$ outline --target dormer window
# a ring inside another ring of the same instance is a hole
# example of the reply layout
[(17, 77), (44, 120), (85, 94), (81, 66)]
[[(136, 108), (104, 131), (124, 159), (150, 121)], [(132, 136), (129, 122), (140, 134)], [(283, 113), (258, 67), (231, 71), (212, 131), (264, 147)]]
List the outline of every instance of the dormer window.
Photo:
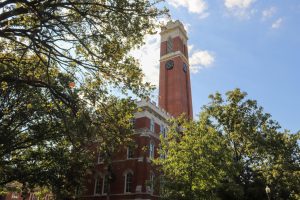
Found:
[(173, 50), (173, 42), (171, 37), (169, 37), (167, 41), (167, 53), (171, 53)]

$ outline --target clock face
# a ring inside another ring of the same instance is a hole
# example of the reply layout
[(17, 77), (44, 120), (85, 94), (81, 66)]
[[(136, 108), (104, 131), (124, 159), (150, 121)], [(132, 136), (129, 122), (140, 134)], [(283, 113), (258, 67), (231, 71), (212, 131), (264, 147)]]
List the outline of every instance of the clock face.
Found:
[(167, 70), (171, 70), (174, 66), (174, 61), (172, 60), (168, 60), (165, 65), (165, 66)]
[(185, 62), (183, 65), (183, 70), (186, 74), (187, 70), (187, 66)]

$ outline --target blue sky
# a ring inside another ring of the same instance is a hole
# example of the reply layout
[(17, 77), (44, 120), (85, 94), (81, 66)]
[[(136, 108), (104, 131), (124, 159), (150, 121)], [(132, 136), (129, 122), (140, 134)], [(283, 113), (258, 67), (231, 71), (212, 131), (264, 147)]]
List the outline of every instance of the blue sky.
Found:
[[(300, 0), (294, 0), (178, 0), (168, 0), (163, 4), (168, 7), (173, 20), (179, 19), (187, 28), (189, 39), (192, 89), (194, 114), (198, 115), (203, 105), (209, 102), (208, 95), (218, 91), (224, 93), (237, 87), (248, 93), (249, 98), (257, 100), (259, 104), (264, 107), (265, 111), (271, 114), (273, 119), (277, 120), (284, 129), (288, 129), (294, 132), (300, 130)], [(143, 47), (135, 51), (134, 55), (139, 58), (147, 80), (158, 86), (159, 45), (160, 41), (158, 34), (153, 36), (147, 36)]]

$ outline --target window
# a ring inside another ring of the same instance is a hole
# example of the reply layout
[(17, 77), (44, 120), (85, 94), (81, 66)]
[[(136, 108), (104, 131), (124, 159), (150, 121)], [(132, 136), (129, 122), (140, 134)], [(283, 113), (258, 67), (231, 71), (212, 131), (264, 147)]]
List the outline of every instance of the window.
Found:
[(14, 199), (18, 199), (19, 198), (19, 194), (14, 192), (13, 194), (12, 192), (12, 197), (10, 198)]
[(100, 195), (101, 193), (101, 177), (97, 177), (95, 181), (95, 185), (94, 192), (95, 195)]
[(106, 174), (103, 180), (103, 188), (102, 192), (103, 194), (107, 194), (108, 190), (109, 178), (108, 174), (107, 176)]
[(129, 173), (126, 174), (125, 179), (125, 193), (129, 193), (132, 192), (133, 175), (130, 171)]
[(162, 123), (160, 126), (160, 131), (162, 135), (164, 132), (164, 125)]
[(162, 176), (160, 176), (159, 179), (159, 184), (160, 194), (166, 193), (165, 182), (166, 184), (165, 178)]
[(154, 190), (154, 173), (150, 173), (150, 184), (151, 192), (155, 191)]
[(163, 153), (161, 154), (160, 155), (160, 159), (166, 160), (164, 159), (166, 159), (166, 155)]
[(130, 146), (128, 147), (127, 148), (127, 159), (133, 158), (134, 154), (133, 148), (134, 147)]
[(163, 137), (166, 138), (167, 137), (168, 129), (166, 126), (165, 128)]
[(149, 156), (152, 160), (154, 157), (154, 148), (155, 146), (153, 142), (150, 142), (149, 152)]
[(163, 125), (160, 126), (160, 131), (164, 139), (165, 137), (166, 139), (167, 128)]
[(154, 132), (154, 125), (155, 127), (154, 119), (150, 119), (150, 131)]
[(173, 42), (171, 37), (169, 37), (167, 41), (167, 53), (171, 53), (173, 50)]
[(161, 146), (160, 149), (160, 159), (166, 159), (166, 157), (165, 152), (162, 151)]

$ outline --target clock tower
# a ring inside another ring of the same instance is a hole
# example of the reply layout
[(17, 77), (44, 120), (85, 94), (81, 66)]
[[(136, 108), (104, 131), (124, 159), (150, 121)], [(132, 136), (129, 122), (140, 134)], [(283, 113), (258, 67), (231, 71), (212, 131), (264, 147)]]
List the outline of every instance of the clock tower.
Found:
[(159, 106), (175, 117), (177, 117), (184, 113), (189, 119), (193, 119), (192, 101), (191, 88), (188, 56), (187, 39), (188, 41), (187, 34), (182, 23), (178, 21), (170, 21), (161, 29), (160, 66), (159, 91)]

